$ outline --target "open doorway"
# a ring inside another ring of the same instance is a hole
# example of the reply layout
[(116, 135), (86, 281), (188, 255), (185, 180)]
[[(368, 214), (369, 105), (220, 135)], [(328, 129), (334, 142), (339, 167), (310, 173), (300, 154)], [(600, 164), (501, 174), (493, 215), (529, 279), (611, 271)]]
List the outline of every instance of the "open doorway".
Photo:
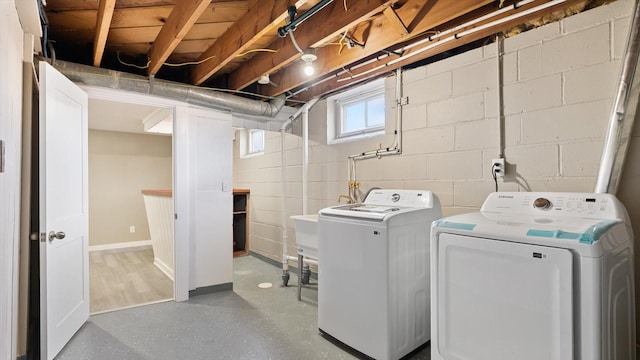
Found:
[(89, 99), (89, 231), (90, 313), (94, 314), (174, 299), (174, 264), (172, 171), (172, 140), (171, 135), (173, 108), (166, 108), (98, 99)]

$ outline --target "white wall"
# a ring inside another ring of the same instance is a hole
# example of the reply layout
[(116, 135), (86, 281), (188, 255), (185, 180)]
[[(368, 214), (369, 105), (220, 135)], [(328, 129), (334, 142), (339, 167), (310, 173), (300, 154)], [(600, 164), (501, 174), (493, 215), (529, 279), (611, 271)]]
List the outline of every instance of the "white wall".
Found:
[[(97, 130), (89, 130), (89, 246), (118, 244), (123, 243), (150, 240), (151, 238), (143, 196), (140, 190), (157, 189), (172, 189), (172, 138), (168, 136), (127, 133)], [(135, 233), (130, 233), (130, 226), (135, 226)]]
[[(618, 1), (521, 34), (505, 40), (504, 73), (504, 92), (506, 123), (506, 159), (509, 164), (507, 177), (499, 182), (501, 191), (593, 191), (629, 26), (633, 0)], [(440, 198), (445, 216), (478, 210), (486, 196), (495, 189), (489, 161), (497, 156), (499, 147), (496, 92), (496, 45), (492, 44), (447, 59), (407, 71), (403, 77), (403, 94), (409, 97), (409, 104), (404, 108), (403, 137), (403, 155), (358, 162), (357, 172), (364, 191), (371, 187), (433, 190)], [(236, 186), (251, 189), (251, 250), (277, 260), (282, 252), (280, 220), (280, 173), (279, 134), (273, 133), (267, 136), (266, 153), (260, 157), (240, 159), (235, 145), (234, 181)], [(310, 119), (309, 211), (314, 212), (336, 203), (339, 194), (347, 194), (347, 156), (391, 144), (391, 136), (344, 144), (326, 146), (326, 103), (320, 102), (311, 110)], [(640, 234), (640, 138), (640, 125), (636, 124), (622, 181), (619, 197), (628, 208), (636, 233)], [(286, 137), (288, 215), (301, 214), (301, 139), (293, 134)], [(293, 222), (289, 221), (290, 254), (295, 254)], [(385, 85), (393, 92), (394, 81), (391, 77)], [(640, 258), (636, 257), (636, 268), (640, 269)]]
[[(177, 166), (176, 175), (187, 174), (180, 180), (177, 176), (175, 190), (177, 195), (186, 194), (176, 205), (178, 216), (177, 228), (184, 226), (188, 229), (189, 245), (189, 290), (216, 285), (232, 283), (233, 268), (232, 229), (232, 138), (231, 115), (214, 111), (179, 107), (176, 112), (177, 123), (174, 135), (176, 142), (175, 158)], [(188, 223), (181, 222), (181, 216), (186, 213), (189, 217)]]
[(22, 60), (23, 32), (18, 17), (13, 0), (0, 0), (0, 48), (2, 52), (0, 59), (0, 140), (5, 141), (5, 170), (0, 175), (0, 359), (15, 359), (16, 355), (17, 333), (16, 326), (18, 286), (18, 255), (20, 210), (21, 141), (22, 117)]
[[(188, 299), (188, 291), (198, 288), (231, 283), (233, 275), (232, 262), (232, 164), (232, 121), (231, 114), (217, 110), (205, 109), (177, 101), (148, 95), (92, 86), (81, 86), (91, 98), (161, 107), (174, 107), (173, 160), (173, 175), (174, 207), (176, 214), (174, 243), (175, 247), (175, 301), (183, 301)], [(222, 183), (228, 185), (227, 190), (223, 190)]]

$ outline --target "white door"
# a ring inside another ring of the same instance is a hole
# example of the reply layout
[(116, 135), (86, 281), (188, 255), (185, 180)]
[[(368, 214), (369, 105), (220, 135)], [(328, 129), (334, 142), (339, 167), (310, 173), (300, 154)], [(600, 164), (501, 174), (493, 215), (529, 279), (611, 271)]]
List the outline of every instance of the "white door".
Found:
[(53, 359), (89, 317), (88, 247), (87, 154), (88, 97), (82, 90), (48, 64), (40, 61), (40, 153), (40, 279), (41, 359)]

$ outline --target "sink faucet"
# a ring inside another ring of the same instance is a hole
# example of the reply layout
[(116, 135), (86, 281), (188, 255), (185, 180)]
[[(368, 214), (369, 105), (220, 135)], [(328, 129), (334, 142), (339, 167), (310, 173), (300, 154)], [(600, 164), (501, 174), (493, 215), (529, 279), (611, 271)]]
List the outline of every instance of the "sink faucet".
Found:
[(338, 199), (337, 200), (338, 203), (340, 203), (342, 198), (344, 198), (348, 199), (347, 203), (350, 204), (352, 203), (352, 200), (350, 196), (344, 195), (339, 195)]

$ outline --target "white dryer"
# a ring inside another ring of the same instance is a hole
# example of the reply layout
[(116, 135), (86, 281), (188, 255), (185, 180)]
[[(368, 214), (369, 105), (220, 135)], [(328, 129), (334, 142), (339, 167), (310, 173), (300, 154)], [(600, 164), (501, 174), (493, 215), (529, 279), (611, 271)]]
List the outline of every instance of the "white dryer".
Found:
[(535, 359), (626, 360), (635, 359), (635, 316), (633, 258), (633, 234), (627, 213), (621, 203), (613, 195), (582, 193), (492, 193), (486, 200), (479, 212), (452, 216), (434, 222), (431, 235), (432, 359), (465, 360)]
[(399, 359), (430, 340), (429, 311), (429, 239), (431, 223), (442, 216), (438, 198), (431, 191), (399, 190), (374, 190), (366, 198), (364, 203), (330, 207), (320, 211), (318, 223), (319, 243), (319, 256), (322, 260), (318, 278), (318, 325), (321, 332), (366, 355), (380, 360)]

